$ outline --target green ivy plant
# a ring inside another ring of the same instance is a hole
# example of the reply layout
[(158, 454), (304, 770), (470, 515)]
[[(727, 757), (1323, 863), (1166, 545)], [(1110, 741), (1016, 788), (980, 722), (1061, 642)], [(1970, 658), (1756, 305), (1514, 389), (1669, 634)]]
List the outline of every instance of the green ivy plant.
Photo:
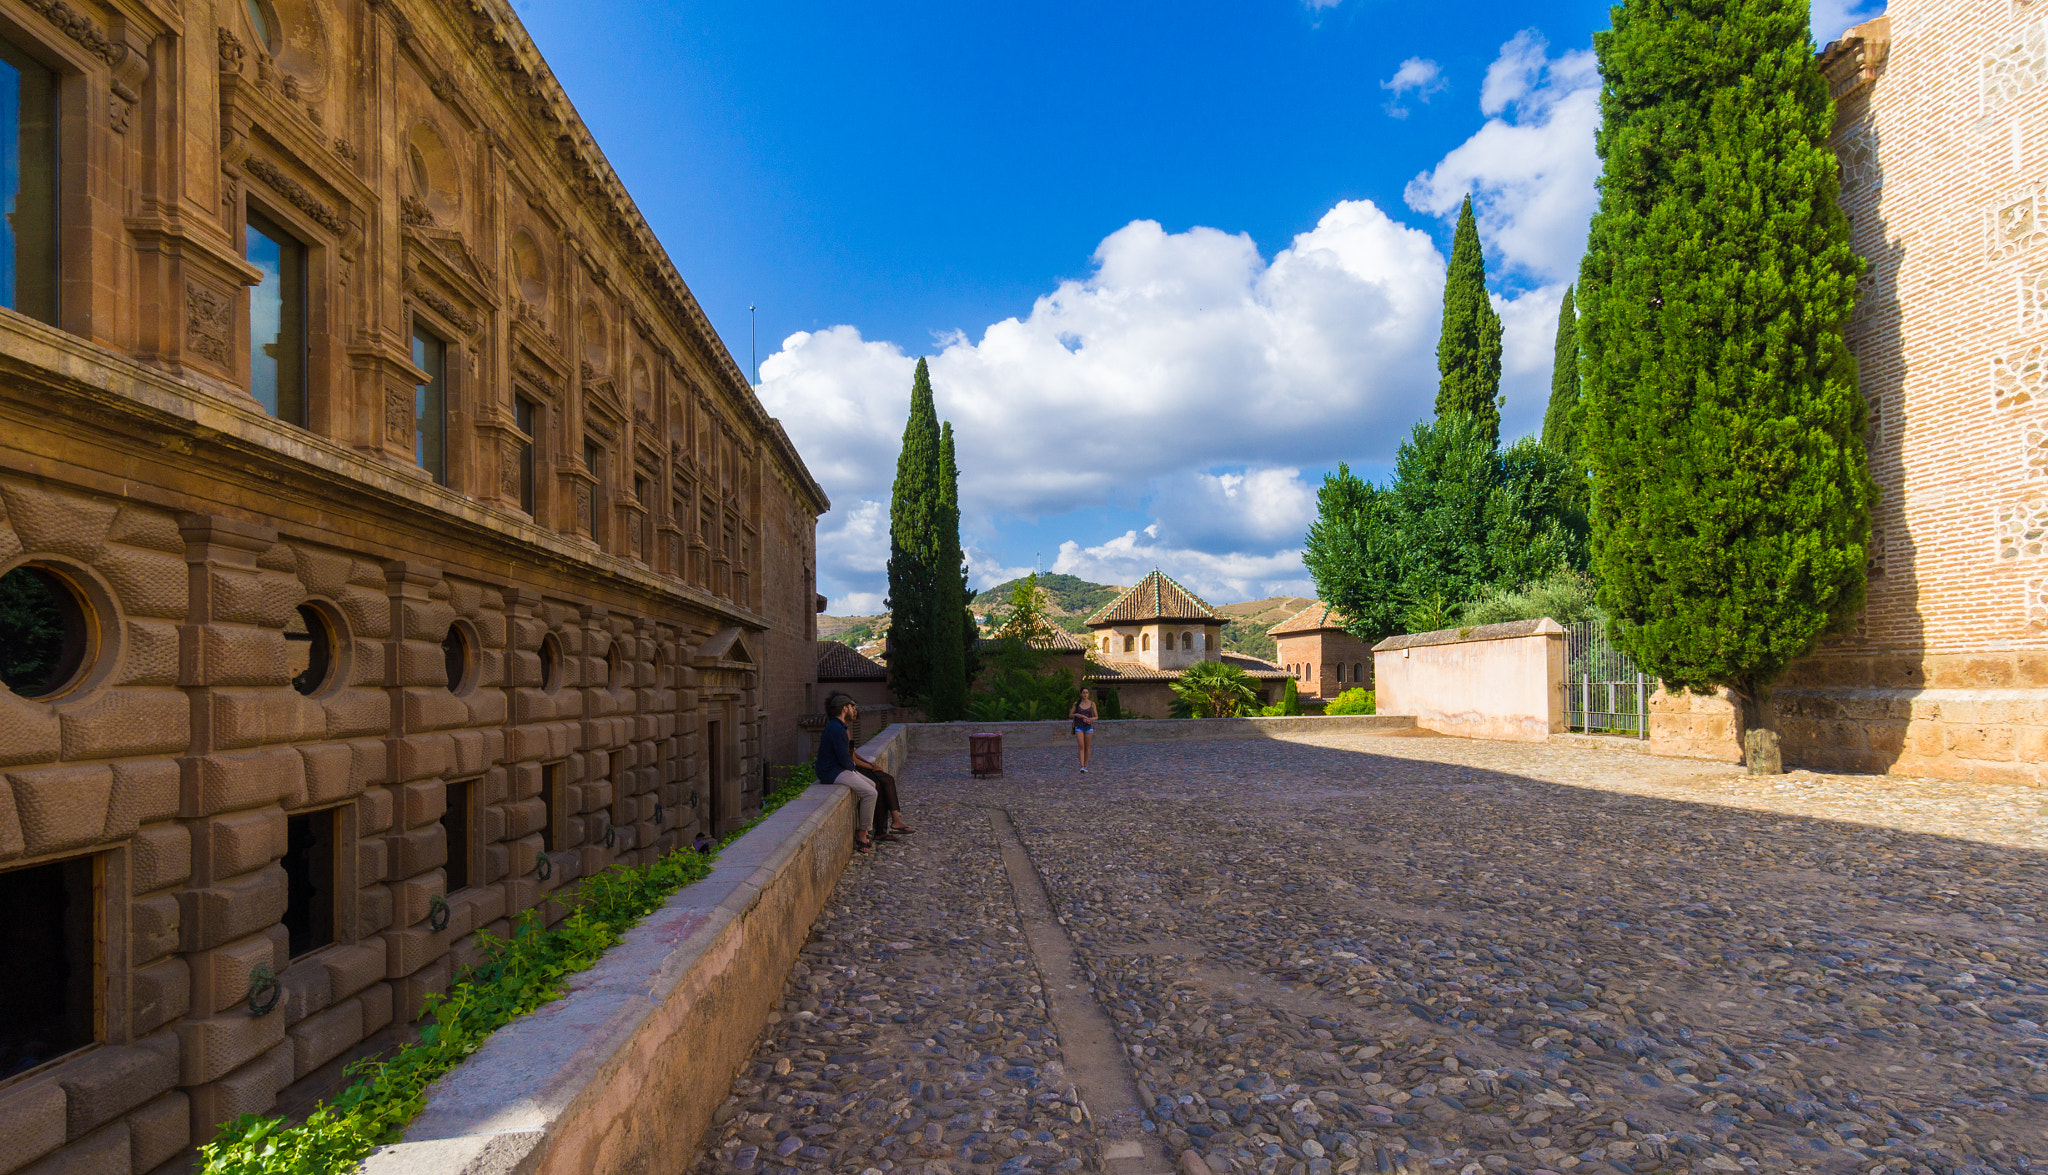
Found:
[[(614, 867), (583, 880), (571, 901), (573, 909), (552, 928), (543, 928), (531, 909), (518, 916), (509, 939), (477, 932), (486, 961), (465, 973), (444, 995), (427, 997), (419, 1039), (385, 1060), (361, 1060), (348, 1067), (353, 1082), (331, 1102), (320, 1104), (300, 1125), (248, 1113), (223, 1126), (213, 1141), (201, 1146), (202, 1175), (337, 1175), (352, 1168), (378, 1146), (397, 1141), (404, 1126), (425, 1106), (427, 1086), (477, 1049), (499, 1028), (561, 996), (564, 977), (590, 967), (631, 928), (680, 889), (707, 876), (717, 855), (679, 849), (642, 868)], [(720, 840), (720, 850), (816, 782), (813, 765), (799, 764), (764, 799), (761, 816)]]

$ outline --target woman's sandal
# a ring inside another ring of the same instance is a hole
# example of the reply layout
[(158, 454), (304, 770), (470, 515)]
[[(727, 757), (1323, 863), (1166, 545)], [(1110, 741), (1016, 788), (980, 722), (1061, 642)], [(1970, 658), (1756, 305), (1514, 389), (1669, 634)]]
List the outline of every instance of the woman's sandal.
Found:
[(855, 840), (854, 847), (855, 852), (860, 853), (866, 853), (870, 851), (872, 847), (872, 839), (865, 835), (857, 835)]
[(906, 826), (893, 826), (888, 830), (891, 835), (898, 835), (914, 833), (916, 829)]

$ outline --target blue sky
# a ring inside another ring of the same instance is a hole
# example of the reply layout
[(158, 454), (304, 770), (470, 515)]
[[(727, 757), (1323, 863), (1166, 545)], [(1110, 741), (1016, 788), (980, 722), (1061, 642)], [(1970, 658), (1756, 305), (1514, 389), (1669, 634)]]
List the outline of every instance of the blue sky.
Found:
[[(836, 505), (820, 524), (820, 581), (837, 614), (876, 610), (886, 585), (886, 504), (915, 356), (931, 355), (939, 410), (959, 431), (965, 537), (980, 587), (1034, 566), (1126, 583), (1157, 564), (1215, 602), (1310, 591), (1298, 552), (1318, 481), (1340, 459), (1377, 474), (1434, 398), (1433, 346), (1450, 221), (1465, 191), (1478, 197), (1496, 298), (1508, 327), (1507, 427), (1527, 432), (1541, 415), (1558, 300), (1576, 268), (1597, 169), (1590, 148), (1598, 81), (1588, 51), (1608, 6), (1580, 1), (1398, 5), (1387, 0), (717, 5), (517, 1), (523, 20), (742, 367), (752, 351), (748, 305), (756, 305), (763, 400), (783, 421)], [(1815, 29), (1825, 39), (1863, 12), (1824, 0)]]

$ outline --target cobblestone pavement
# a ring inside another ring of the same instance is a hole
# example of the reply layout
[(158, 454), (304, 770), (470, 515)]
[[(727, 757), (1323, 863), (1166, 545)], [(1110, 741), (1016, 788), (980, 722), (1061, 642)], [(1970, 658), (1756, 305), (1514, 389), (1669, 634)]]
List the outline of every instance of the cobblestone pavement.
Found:
[[(1758, 781), (1722, 765), (1609, 752), (1426, 737), (1352, 736), (1101, 749), (1084, 777), (1067, 751), (1010, 751), (1005, 779), (971, 781), (962, 762), (916, 764), (901, 781), (916, 833), (851, 866), (706, 1145), (703, 1173), (1083, 1171), (1350, 1175), (1354, 1172), (2048, 1172), (2048, 792), (1809, 773)], [(1022, 841), (1086, 991), (1046, 993), (1045, 937), (1033, 932), (1000, 852), (1007, 834)], [(1112, 1017), (1120, 1072), (1106, 1075), (1071, 1055), (1085, 995)], [(1122, 1088), (1145, 1117), (1116, 1113)]]

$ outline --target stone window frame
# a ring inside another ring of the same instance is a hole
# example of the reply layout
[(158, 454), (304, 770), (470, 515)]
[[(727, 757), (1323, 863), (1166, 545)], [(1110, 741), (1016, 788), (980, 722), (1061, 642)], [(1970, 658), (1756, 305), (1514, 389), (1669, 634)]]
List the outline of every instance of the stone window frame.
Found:
[[(479, 485), (474, 427), (479, 418), (478, 381), (468, 368), (470, 333), (415, 297), (406, 298), (408, 344), (414, 333), (422, 329), (438, 338), (443, 346), (442, 373), (443, 448), (444, 480), (441, 488), (468, 498), (477, 498)], [(408, 464), (425, 473), (425, 468), (410, 460), (413, 444), (407, 444)]]
[(61, 1081), (73, 1067), (104, 1048), (128, 1044), (134, 1040), (130, 1003), (130, 925), (129, 836), (119, 840), (86, 848), (72, 848), (6, 861), (0, 872), (9, 872), (55, 864), (84, 857), (92, 859), (95, 915), (98, 920), (94, 935), (92, 1041), (0, 1081), (0, 1090), (17, 1097), (28, 1086)]
[[(530, 517), (538, 525), (563, 533), (576, 533), (572, 494), (566, 501), (559, 491), (562, 479), (552, 474), (564, 464), (565, 456), (554, 449), (562, 436), (562, 400), (556, 389), (522, 368), (515, 371), (505, 400), (509, 420), (514, 412), (513, 406), (519, 398), (534, 405), (534, 426), (529, 438), (532, 448), (534, 507)], [(519, 510), (517, 486), (510, 495), (512, 509)], [(521, 435), (515, 427), (511, 435)]]
[(9, 559), (0, 560), (0, 577), (22, 566), (38, 567), (64, 580), (81, 603), (89, 633), (86, 657), (65, 688), (36, 698), (9, 694), (24, 703), (62, 708), (96, 701), (111, 680), (117, 677), (123, 649), (122, 637), (127, 632), (126, 619), (116, 592), (95, 569), (78, 560), (39, 550), (26, 550)]
[(444, 898), (453, 898), (457, 893), (488, 888), (494, 883), (486, 882), (488, 859), (486, 804), (487, 781), (483, 772), (470, 775), (454, 776), (443, 778), (444, 804), (453, 797), (455, 787), (465, 788), (465, 810), (462, 821), (466, 826), (464, 872), (464, 885), (458, 889), (450, 884), (445, 859), (442, 869)]
[[(359, 945), (366, 940), (380, 937), (378, 933), (361, 934), (360, 920), (362, 880), (359, 867), (360, 825), (357, 795), (339, 799), (323, 799), (295, 806), (287, 800), (281, 805), (285, 818), (309, 816), (330, 813), (334, 821), (333, 870), (334, 902), (332, 940), (287, 960), (287, 968), (299, 967), (337, 949)], [(281, 913), (275, 927), (284, 926)], [(280, 867), (281, 858), (273, 861), (273, 867)]]

